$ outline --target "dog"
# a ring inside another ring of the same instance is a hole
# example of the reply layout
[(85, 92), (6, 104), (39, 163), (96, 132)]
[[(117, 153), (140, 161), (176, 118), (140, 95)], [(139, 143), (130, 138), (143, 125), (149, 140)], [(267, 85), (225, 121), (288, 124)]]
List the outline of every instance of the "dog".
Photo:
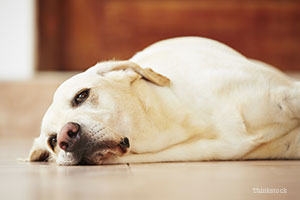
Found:
[(40, 136), (35, 139), (29, 157), (29, 161), (55, 161), (59, 165), (98, 164), (159, 162), (264, 159), (300, 159), (300, 83), (292, 79), (273, 67), (258, 61), (249, 59), (227, 46), (214, 40), (198, 37), (179, 37), (158, 42), (135, 54), (131, 59), (123, 61), (108, 61), (99, 63), (82, 73), (78, 74), (61, 84), (56, 91), (51, 105), (43, 117)]

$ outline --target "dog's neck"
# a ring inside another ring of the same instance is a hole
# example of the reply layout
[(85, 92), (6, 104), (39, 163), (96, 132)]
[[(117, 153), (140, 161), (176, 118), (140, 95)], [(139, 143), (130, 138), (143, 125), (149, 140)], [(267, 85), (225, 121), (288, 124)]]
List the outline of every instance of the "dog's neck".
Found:
[[(158, 118), (167, 118), (171, 116), (176, 118), (185, 114), (185, 110), (178, 112), (182, 106), (174, 94), (168, 86), (164, 87), (158, 86), (147, 81), (142, 79), (136, 81), (132, 84), (133, 92), (140, 102), (145, 112), (149, 115), (155, 119), (151, 120), (163, 120)], [(182, 121), (178, 119), (174, 119), (176, 121)]]
[[(158, 151), (169, 146), (182, 142), (190, 138), (191, 135), (194, 135), (195, 128), (192, 124), (190, 114), (187, 110), (180, 102), (169, 87), (161, 87), (153, 84), (143, 79), (139, 79), (132, 83), (132, 91), (138, 99), (142, 108), (144, 113), (145, 119), (140, 120), (142, 124), (138, 125), (142, 127), (137, 128), (132, 138), (134, 138), (132, 151), (136, 153), (141, 153)], [(139, 131), (144, 132), (141, 135)], [(169, 138), (175, 138), (172, 140)]]

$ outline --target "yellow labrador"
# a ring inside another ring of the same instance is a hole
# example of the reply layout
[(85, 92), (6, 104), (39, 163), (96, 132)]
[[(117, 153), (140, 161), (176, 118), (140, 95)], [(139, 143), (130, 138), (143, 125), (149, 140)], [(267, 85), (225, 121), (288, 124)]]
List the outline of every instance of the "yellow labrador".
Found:
[(285, 75), (274, 68), (260, 62), (250, 60), (232, 49), (216, 41), (198, 37), (183, 37), (161, 41), (154, 44), (137, 54), (127, 61), (116, 61), (102, 62), (64, 82), (57, 90), (54, 96), (53, 102), (43, 118), (40, 136), (35, 140), (29, 156), (30, 161), (54, 160), (61, 165), (117, 163), (213, 160), (276, 159), (298, 159), (300, 155), (300, 84)]

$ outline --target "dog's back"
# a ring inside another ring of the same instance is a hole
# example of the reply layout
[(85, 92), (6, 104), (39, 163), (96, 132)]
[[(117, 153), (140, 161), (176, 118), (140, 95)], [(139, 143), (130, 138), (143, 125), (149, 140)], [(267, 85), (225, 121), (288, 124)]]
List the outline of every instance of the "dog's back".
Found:
[(225, 104), (222, 98), (227, 102), (232, 102), (237, 100), (235, 93), (242, 92), (245, 96), (260, 92), (265, 93), (272, 87), (288, 85), (292, 82), (279, 71), (260, 63), (248, 59), (229, 47), (216, 41), (204, 38), (196, 37), (181, 37), (162, 41), (154, 44), (135, 55), (131, 60), (145, 68), (150, 67), (156, 71), (168, 77), (172, 80), (172, 90), (185, 105), (197, 106), (192, 108), (201, 111), (206, 111), (210, 104), (214, 107), (219, 104)]

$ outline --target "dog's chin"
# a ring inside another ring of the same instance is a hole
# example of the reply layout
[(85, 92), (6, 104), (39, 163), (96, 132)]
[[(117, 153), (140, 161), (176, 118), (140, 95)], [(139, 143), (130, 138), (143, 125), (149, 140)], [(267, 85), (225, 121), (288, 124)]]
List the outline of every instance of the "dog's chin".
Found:
[(56, 162), (59, 166), (60, 165), (66, 166), (75, 165), (79, 164), (82, 159), (83, 155), (82, 153), (75, 153), (60, 151), (56, 160)]

